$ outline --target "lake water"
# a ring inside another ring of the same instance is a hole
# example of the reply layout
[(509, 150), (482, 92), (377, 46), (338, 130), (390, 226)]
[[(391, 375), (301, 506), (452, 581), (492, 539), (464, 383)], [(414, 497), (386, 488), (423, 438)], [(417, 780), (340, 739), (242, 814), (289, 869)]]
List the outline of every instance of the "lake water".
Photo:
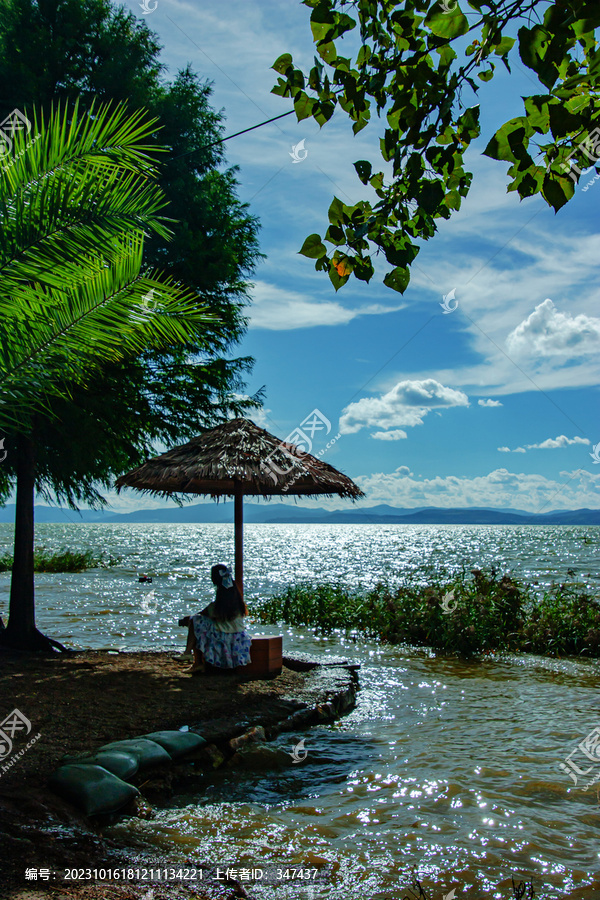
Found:
[[(333, 898), (341, 900), (393, 900), (409, 895), (411, 871), (416, 871), (430, 899), (440, 900), (454, 887), (459, 898), (512, 897), (511, 880), (532, 880), (536, 898), (600, 897), (600, 803), (595, 789), (582, 789), (600, 767), (578, 749), (572, 759), (592, 773), (575, 785), (558, 766), (600, 723), (600, 661), (510, 656), (465, 662), (410, 648), (384, 646), (339, 635), (320, 637), (309, 629), (284, 628), (284, 647), (348, 656), (362, 664), (357, 708), (337, 724), (286, 734), (267, 746), (273, 753), (273, 769), (220, 771), (194, 793), (179, 796), (153, 820), (132, 819), (110, 829), (114, 838), (127, 845), (226, 867), (318, 867), (328, 879), (311, 885), (246, 886), (256, 898)], [(354, 586), (397, 580), (411, 573), (425, 581), (432, 570), (493, 566), (530, 581), (573, 580), (570, 569), (599, 595), (598, 528), (517, 526), (249, 525), (246, 530), (246, 587), (248, 604), (298, 581), (341, 581)], [(90, 549), (122, 557), (120, 565), (76, 575), (37, 575), (38, 621), (42, 629), (73, 647), (181, 649), (184, 636), (176, 620), (211, 597), (210, 564), (232, 558), (232, 528), (222, 525), (40, 525), (36, 542), (50, 549)], [(288, 752), (303, 737), (308, 755), (303, 763), (294, 766)], [(7, 614), (9, 576), (0, 575), (0, 615)], [(10, 547), (10, 528), (0, 525), (0, 552)], [(137, 583), (139, 574), (153, 575), (153, 585)]]

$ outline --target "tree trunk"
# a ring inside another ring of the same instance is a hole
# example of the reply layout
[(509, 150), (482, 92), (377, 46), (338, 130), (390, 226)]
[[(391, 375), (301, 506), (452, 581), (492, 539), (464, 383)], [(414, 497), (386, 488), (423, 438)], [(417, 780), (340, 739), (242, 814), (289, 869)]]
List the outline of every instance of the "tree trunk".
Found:
[(11, 583), (8, 627), (0, 631), (0, 643), (16, 649), (27, 650), (66, 650), (63, 646), (41, 634), (35, 626), (34, 561), (34, 501), (36, 468), (34, 442), (30, 436), (21, 435), (17, 440), (16, 448), (17, 458), (17, 477), (14, 546), (14, 554)]
[(35, 461), (33, 440), (28, 436), (19, 436), (17, 443), (17, 478), (13, 564), (10, 596), (9, 619), (6, 631), (6, 637), (13, 646), (30, 646), (35, 634), (34, 563), (34, 513)]

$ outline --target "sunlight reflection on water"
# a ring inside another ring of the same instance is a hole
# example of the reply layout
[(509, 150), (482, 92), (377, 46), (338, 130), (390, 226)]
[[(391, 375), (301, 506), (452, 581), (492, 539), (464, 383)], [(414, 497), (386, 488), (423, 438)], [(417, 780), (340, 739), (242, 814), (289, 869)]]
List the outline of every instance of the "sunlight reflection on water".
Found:
[[(317, 636), (311, 630), (284, 628), (284, 647), (347, 656), (362, 663), (357, 709), (336, 724), (285, 735), (266, 746), (273, 765), (219, 771), (193, 792), (180, 795), (153, 820), (129, 819), (109, 830), (124, 843), (199, 863), (228, 866), (316, 866), (327, 880), (308, 885), (248, 886), (253, 897), (289, 900), (395, 900), (408, 894), (411, 869), (416, 868), (430, 899), (438, 900), (455, 886), (459, 898), (512, 897), (511, 879), (533, 879), (537, 898), (598, 897), (600, 807), (594, 792), (574, 788), (557, 766), (600, 721), (598, 698), (600, 665), (597, 661), (547, 659), (531, 656), (466, 661), (434, 656), (430, 651), (380, 645), (340, 635)], [(427, 568), (495, 565), (528, 580), (563, 580), (569, 567), (598, 590), (598, 529), (507, 526), (321, 526), (249, 525), (246, 530), (246, 583), (249, 603), (302, 580), (335, 581), (364, 586), (419, 570), (427, 580)], [(163, 649), (182, 648), (183, 636), (176, 619), (212, 597), (208, 571), (213, 562), (232, 559), (232, 528), (225, 525), (153, 526), (41, 525), (37, 542), (51, 549), (81, 547), (122, 557), (119, 567), (76, 575), (37, 575), (38, 619), (42, 629), (76, 646)], [(302, 737), (309, 755), (303, 763), (294, 766), (288, 753)], [(0, 615), (7, 613), (9, 578), (0, 575)], [(137, 583), (142, 572), (153, 576), (153, 585)], [(0, 538), (7, 549), (10, 529), (3, 527)]]
[[(265, 597), (300, 581), (319, 582), (341, 581), (349, 587), (369, 587), (384, 579), (393, 583), (413, 573), (424, 584), (433, 570), (495, 566), (501, 571), (511, 570), (527, 581), (539, 580), (541, 585), (567, 577), (566, 572), (572, 566), (583, 580), (600, 589), (600, 574), (597, 563), (600, 540), (598, 529), (581, 527), (499, 526), (292, 525), (247, 525), (245, 531), (245, 589), (250, 608), (253, 598)], [(230, 525), (97, 525), (41, 524), (36, 530), (36, 544), (50, 549), (87, 549), (121, 558), (119, 566), (82, 573), (35, 576), (39, 625), (75, 647), (176, 648), (182, 641), (176, 620), (213, 597), (209, 569), (215, 561), (232, 561), (234, 536)], [(0, 574), (0, 617), (8, 613), (9, 574)], [(0, 524), (0, 553), (10, 550), (11, 526)], [(137, 583), (140, 573), (153, 576), (153, 585)]]

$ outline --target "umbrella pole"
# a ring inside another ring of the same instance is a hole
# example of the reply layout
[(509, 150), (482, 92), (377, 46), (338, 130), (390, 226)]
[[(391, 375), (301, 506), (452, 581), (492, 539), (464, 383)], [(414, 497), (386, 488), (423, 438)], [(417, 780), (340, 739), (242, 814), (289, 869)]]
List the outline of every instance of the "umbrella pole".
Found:
[(235, 482), (234, 507), (234, 553), (235, 581), (239, 591), (243, 598), (243, 492), (241, 484)]

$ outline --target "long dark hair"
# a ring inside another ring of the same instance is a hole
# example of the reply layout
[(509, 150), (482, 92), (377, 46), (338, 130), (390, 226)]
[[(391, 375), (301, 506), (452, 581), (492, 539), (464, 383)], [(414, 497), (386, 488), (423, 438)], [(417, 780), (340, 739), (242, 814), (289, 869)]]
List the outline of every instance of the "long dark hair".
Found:
[(211, 581), (217, 586), (214, 611), (214, 617), (220, 621), (229, 621), (239, 616), (244, 616), (248, 614), (248, 610), (242, 597), (234, 581), (231, 587), (225, 588), (222, 583), (225, 576), (230, 575), (229, 569), (223, 564), (216, 564), (211, 569)]

